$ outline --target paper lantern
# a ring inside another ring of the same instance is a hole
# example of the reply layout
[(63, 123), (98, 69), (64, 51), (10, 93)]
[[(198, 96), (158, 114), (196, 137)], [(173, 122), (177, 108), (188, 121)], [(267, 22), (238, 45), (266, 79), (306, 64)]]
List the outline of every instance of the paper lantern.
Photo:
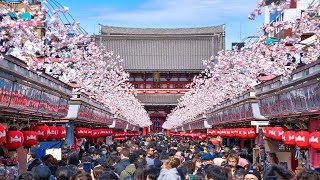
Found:
[(50, 131), (49, 127), (46, 125), (40, 125), (36, 126), (32, 129), (35, 131), (36, 131), (38, 138), (39, 142), (40, 141), (46, 140), (46, 139), (49, 135)]
[(320, 132), (318, 131), (316, 132), (312, 132), (309, 137), (310, 146), (314, 149), (316, 150), (320, 150), (320, 142), (319, 144), (320, 140), (319, 142), (320, 138)]
[(233, 132), (233, 136), (235, 137), (239, 137), (239, 129), (237, 128), (235, 128)]
[(94, 130), (90, 130), (92, 131), (91, 134), (88, 135), (89, 138), (95, 138), (99, 136), (100, 136), (100, 130), (96, 129)]
[(56, 126), (57, 130), (57, 132), (56, 139), (59, 140), (64, 139), (66, 136), (66, 128), (62, 126)]
[(6, 139), (5, 137), (4, 147), (9, 150), (12, 151), (13, 151), (21, 147), (24, 141), (24, 137), (22, 132), (18, 130), (14, 129), (10, 130), (9, 129), (6, 133)]
[[(240, 138), (244, 139), (248, 138), (248, 133), (247, 128), (242, 128), (239, 130)], [(241, 135), (240, 133), (241, 131)]]
[(111, 136), (113, 134), (113, 130), (111, 129), (106, 129), (106, 136)]
[(290, 146), (294, 146), (296, 145), (295, 138), (296, 132), (294, 131), (285, 131), (282, 136), (282, 142), (286, 145)]
[(5, 140), (6, 134), (6, 129), (1, 123), (0, 126), (0, 143), (1, 143)]
[(217, 136), (217, 131), (213, 129), (207, 129), (207, 135), (212, 136)]
[(226, 129), (226, 136), (228, 137), (232, 137), (231, 130), (230, 129)]
[(256, 133), (255, 128), (247, 128), (247, 137), (250, 138), (256, 138), (258, 134)]
[(264, 137), (269, 138), (273, 137), (272, 136), (270, 133), (270, 130), (274, 129), (272, 128), (274, 127), (266, 127), (262, 128), (262, 129)]
[(87, 135), (87, 131), (89, 131), (85, 128), (78, 127), (74, 129), (74, 133), (75, 137), (80, 138), (88, 136)]
[(309, 138), (310, 133), (307, 131), (298, 131), (300, 132), (296, 132), (295, 138), (296, 146), (300, 147), (301, 148), (308, 148), (310, 147)]
[(275, 140), (282, 140), (282, 136), (286, 129), (283, 127), (273, 127), (271, 131), (270, 129), (271, 138), (273, 138)]
[(21, 131), (24, 137), (24, 140), (23, 145), (25, 148), (29, 148), (36, 144), (38, 141), (38, 137), (36, 132), (31, 130), (23, 130)]
[(47, 138), (46, 139), (50, 141), (51, 140), (57, 139), (56, 138), (58, 131), (57, 133), (57, 129), (56, 126), (48, 126), (49, 128), (49, 133)]
[(124, 137), (125, 136), (124, 132), (115, 132), (113, 135), (113, 137)]

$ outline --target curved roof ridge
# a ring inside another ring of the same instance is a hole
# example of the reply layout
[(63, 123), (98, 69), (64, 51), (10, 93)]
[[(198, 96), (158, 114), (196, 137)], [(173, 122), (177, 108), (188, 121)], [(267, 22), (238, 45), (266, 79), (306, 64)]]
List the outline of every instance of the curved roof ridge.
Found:
[(224, 24), (220, 25), (214, 26), (201, 27), (181, 28), (139, 28), (123, 27), (109, 26), (105, 25), (101, 25), (101, 34), (114, 35), (121, 35), (125, 34), (130, 35), (130, 34), (135, 35), (167, 35), (174, 34), (172, 35), (181, 34), (210, 34), (223, 33), (224, 31)]

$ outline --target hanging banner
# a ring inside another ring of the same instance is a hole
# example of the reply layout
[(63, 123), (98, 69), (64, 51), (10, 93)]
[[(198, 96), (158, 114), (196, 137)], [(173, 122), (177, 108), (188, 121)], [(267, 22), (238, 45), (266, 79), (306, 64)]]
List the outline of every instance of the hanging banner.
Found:
[(41, 99), (39, 105), (39, 112), (46, 114), (50, 114), (55, 115), (58, 113), (60, 97), (52, 94), (50, 94), (46, 92), (42, 92), (41, 97)]
[(41, 91), (37, 89), (31, 87), (15, 82), (14, 81), (12, 96), (11, 95), (10, 107), (18, 109), (23, 110), (37, 111), (39, 107), (39, 103), (41, 98)]
[(0, 77), (0, 106), (6, 106), (6, 107), (8, 106), (10, 102), (10, 98), (13, 85), (13, 82), (11, 81)]
[(301, 112), (305, 112), (313, 110), (318, 110), (320, 106), (320, 83), (316, 83), (311, 85), (297, 89), (292, 90), (287, 92), (281, 92), (275, 95), (268, 96), (266, 97), (262, 97), (260, 100), (260, 106), (261, 114), (266, 116), (270, 116), (279, 114), (283, 114)]

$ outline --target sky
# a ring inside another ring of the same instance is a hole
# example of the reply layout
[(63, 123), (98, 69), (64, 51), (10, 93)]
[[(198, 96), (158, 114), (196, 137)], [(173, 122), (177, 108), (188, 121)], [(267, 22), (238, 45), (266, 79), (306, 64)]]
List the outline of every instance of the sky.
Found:
[[(56, 0), (62, 5), (70, 8), (70, 13), (76, 21), (79, 21), (81, 26), (90, 34), (99, 34), (99, 24), (124, 27), (155, 28), (177, 28), (200, 27), (220, 25), (225, 23), (226, 37), (226, 48), (231, 49), (231, 42), (239, 42), (249, 36), (257, 35), (259, 28), (263, 23), (264, 17), (260, 16), (253, 21), (247, 18), (248, 14), (255, 8), (258, 0), (93, 0)], [(49, 3), (55, 0), (48, 0)]]

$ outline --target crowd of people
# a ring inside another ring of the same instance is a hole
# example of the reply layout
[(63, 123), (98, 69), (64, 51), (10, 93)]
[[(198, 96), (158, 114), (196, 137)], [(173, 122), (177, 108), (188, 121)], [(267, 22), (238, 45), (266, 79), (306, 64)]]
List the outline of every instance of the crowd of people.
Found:
[(70, 152), (68, 156), (59, 161), (55, 159), (52, 155), (45, 155), (40, 159), (32, 158), (28, 163), (28, 171), (19, 176), (17, 180), (50, 180), (54, 179), (61, 180), (146, 180), (246, 180), (288, 180), (292, 179), (303, 180), (320, 180), (319, 174), (316, 170), (306, 169), (302, 170), (299, 174), (295, 174), (283, 166), (279, 165), (279, 161), (275, 153), (269, 153), (267, 157), (267, 165), (262, 167), (258, 161), (253, 162), (252, 150), (248, 149), (246, 151), (242, 150), (236, 145), (232, 147), (223, 147), (219, 145), (212, 145), (210, 141), (188, 140), (182, 140), (177, 138), (159, 136), (161, 137), (139, 137), (123, 141), (116, 141), (109, 145), (101, 142), (96, 144), (91, 144), (77, 152)]

